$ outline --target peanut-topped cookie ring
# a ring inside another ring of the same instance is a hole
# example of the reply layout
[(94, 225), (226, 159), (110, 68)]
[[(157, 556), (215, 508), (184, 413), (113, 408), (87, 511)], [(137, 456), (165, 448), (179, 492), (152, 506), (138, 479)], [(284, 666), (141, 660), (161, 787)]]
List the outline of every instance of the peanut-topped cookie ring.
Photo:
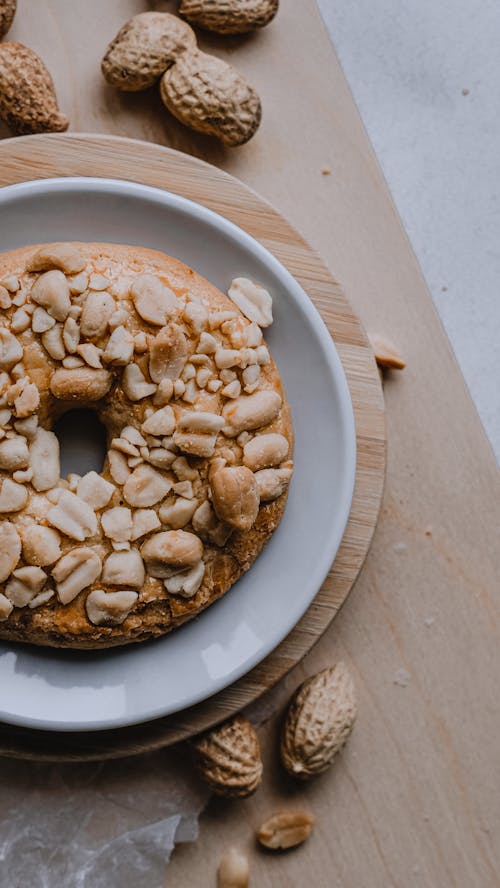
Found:
[[(233, 281), (227, 297), (185, 265), (156, 251), (115, 245), (62, 243), (21, 249), (0, 256), (0, 637), (44, 645), (84, 648), (109, 647), (164, 634), (194, 616), (226, 592), (255, 559), (281, 519), (292, 472), (292, 425), (279, 375), (260, 331), (272, 321), (271, 297), (264, 289), (241, 277)], [(108, 449), (103, 471), (60, 478), (59, 443), (52, 429), (59, 416), (77, 406), (95, 409), (108, 434)]]

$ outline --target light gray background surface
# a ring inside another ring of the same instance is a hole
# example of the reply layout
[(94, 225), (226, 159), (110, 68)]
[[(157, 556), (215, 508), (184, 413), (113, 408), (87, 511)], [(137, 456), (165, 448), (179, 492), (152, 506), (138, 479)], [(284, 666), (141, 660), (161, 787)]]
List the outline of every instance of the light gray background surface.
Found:
[(500, 460), (500, 56), (500, 4), (495, 0), (395, 0), (317, 0), (378, 158), (493, 448)]

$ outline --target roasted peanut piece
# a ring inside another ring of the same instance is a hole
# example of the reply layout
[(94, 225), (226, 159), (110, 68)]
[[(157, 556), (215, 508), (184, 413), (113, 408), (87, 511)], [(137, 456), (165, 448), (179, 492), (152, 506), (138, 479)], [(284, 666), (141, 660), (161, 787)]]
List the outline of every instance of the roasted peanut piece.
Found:
[(272, 298), (268, 291), (261, 286), (243, 277), (233, 279), (227, 295), (238, 307), (247, 318), (261, 327), (267, 327), (273, 322), (272, 305)]
[(150, 345), (150, 356), (149, 369), (152, 381), (159, 383), (165, 379), (174, 381), (179, 378), (187, 360), (187, 343), (185, 335), (179, 325), (173, 324), (168, 324), (155, 336)]
[(151, 467), (146, 465), (139, 465), (126, 480), (123, 489), (123, 494), (124, 498), (128, 504), (134, 507), (149, 507), (154, 505), (166, 496), (172, 486), (170, 481), (162, 474)]
[(225, 405), (223, 409), (223, 415), (229, 427), (236, 432), (256, 429), (269, 424), (277, 416), (282, 404), (281, 396), (275, 390), (263, 390), (250, 395), (243, 395), (235, 401)]
[(135, 308), (142, 319), (153, 325), (164, 327), (170, 316), (176, 311), (177, 305), (175, 294), (156, 277), (150, 274), (141, 274), (135, 280), (130, 289)]
[(16, 565), (21, 554), (21, 540), (13, 523), (3, 519), (0, 523), (0, 582), (4, 582), (9, 577)]
[(223, 467), (211, 478), (212, 503), (218, 519), (240, 531), (249, 530), (257, 518), (259, 507), (259, 497), (257, 485), (253, 473), (245, 466)]
[(370, 334), (369, 338), (375, 357), (375, 359), (379, 367), (389, 369), (396, 369), (401, 370), (405, 368), (406, 364), (405, 360), (395, 345), (388, 338), (375, 334)]
[(61, 558), (52, 569), (52, 574), (56, 582), (56, 589), (60, 602), (65, 605), (69, 603), (83, 590), (92, 584), (100, 576), (102, 568), (102, 561), (98, 554), (88, 547), (78, 547), (73, 549)]
[(47, 514), (47, 519), (52, 526), (74, 539), (82, 542), (85, 538), (93, 536), (97, 533), (97, 520), (93, 509), (79, 497), (68, 490), (62, 489), (56, 503)]
[(182, 530), (173, 530), (155, 534), (142, 545), (141, 552), (151, 576), (162, 578), (168, 577), (170, 573), (169, 568), (174, 567), (186, 568), (191, 567), (202, 559), (203, 547), (199, 538), (193, 534)]
[(109, 555), (105, 562), (102, 575), (102, 582), (111, 585), (126, 585), (141, 589), (145, 579), (145, 573), (143, 561), (137, 549), (131, 549), (128, 551), (123, 551), (115, 552)]
[(48, 578), (46, 574), (40, 567), (32, 566), (28, 566), (14, 570), (10, 579), (5, 588), (5, 594), (15, 607), (20, 608), (25, 607), (42, 589), (46, 583)]
[(235, 848), (231, 848), (223, 855), (218, 868), (217, 877), (218, 881), (217, 884), (218, 888), (248, 888), (250, 871), (248, 860), (242, 851)]
[(58, 269), (67, 274), (73, 275), (84, 270), (86, 265), (84, 258), (78, 250), (72, 243), (58, 243), (45, 245), (37, 250), (28, 263), (27, 268), (28, 272), (37, 272)]
[(44, 567), (52, 564), (61, 557), (60, 537), (57, 531), (51, 528), (40, 525), (30, 525), (22, 529), (22, 552), (24, 560), (31, 565)]
[(35, 282), (31, 291), (31, 297), (32, 301), (40, 305), (46, 310), (49, 315), (57, 321), (64, 322), (70, 312), (71, 306), (69, 287), (66, 277), (60, 270), (50, 270), (40, 275)]
[(261, 826), (257, 833), (257, 837), (260, 843), (265, 847), (272, 850), (284, 850), (299, 845), (309, 838), (314, 824), (314, 818), (308, 813), (304, 811), (285, 811), (272, 816)]
[(95, 369), (88, 367), (74, 369), (59, 369), (54, 372), (51, 378), (50, 389), (53, 395), (60, 400), (73, 401), (85, 401), (94, 402), (104, 397), (110, 389), (114, 378), (108, 371)]
[(33, 470), (32, 484), (36, 491), (45, 491), (55, 486), (59, 480), (60, 474), (59, 449), (59, 442), (55, 434), (42, 428), (38, 428), (29, 445), (30, 463)]
[(105, 332), (108, 324), (116, 308), (114, 299), (109, 293), (103, 292), (90, 292), (84, 303), (80, 320), (81, 335), (88, 339), (99, 339)]
[(138, 599), (138, 593), (131, 590), (122, 590), (114, 592), (108, 592), (98, 589), (89, 593), (86, 600), (86, 610), (89, 621), (95, 625), (118, 625), (124, 622), (126, 618), (134, 606)]

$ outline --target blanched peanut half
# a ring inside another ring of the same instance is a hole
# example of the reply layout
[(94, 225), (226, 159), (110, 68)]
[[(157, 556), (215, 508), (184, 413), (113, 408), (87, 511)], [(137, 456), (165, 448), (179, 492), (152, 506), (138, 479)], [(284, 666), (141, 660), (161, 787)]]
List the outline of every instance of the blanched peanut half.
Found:
[(151, 509), (137, 509), (133, 514), (131, 540), (135, 541), (146, 534), (161, 527), (160, 521), (155, 511)]
[(61, 554), (60, 541), (60, 537), (57, 531), (51, 528), (39, 525), (29, 525), (21, 530), (22, 539), (22, 551), (24, 560), (29, 564), (43, 567), (52, 564), (60, 558)]
[(165, 406), (149, 416), (141, 426), (141, 430), (144, 434), (162, 437), (171, 435), (175, 427), (175, 417), (171, 407)]
[(33, 254), (27, 266), (27, 271), (31, 272), (58, 269), (67, 274), (76, 274), (84, 270), (86, 263), (81, 253), (70, 243), (63, 242), (43, 246)]
[(5, 594), (15, 607), (21, 608), (26, 606), (41, 590), (47, 581), (48, 577), (40, 567), (32, 566), (15, 569), (11, 578), (7, 584), (5, 590)]
[(123, 488), (123, 494), (124, 498), (129, 505), (136, 507), (149, 507), (155, 504), (165, 497), (171, 488), (171, 482), (162, 474), (151, 467), (146, 465), (139, 465), (127, 479)]
[(54, 360), (63, 360), (66, 353), (62, 337), (62, 331), (63, 329), (61, 324), (56, 324), (53, 328), (42, 334), (41, 340), (45, 349)]
[(88, 547), (76, 547), (58, 561), (52, 570), (52, 574), (56, 582), (56, 588), (59, 599), (63, 605), (70, 603), (81, 591), (89, 586), (100, 576), (102, 568), (102, 561), (98, 554)]
[(36, 433), (38, 426), (38, 416), (33, 415), (14, 422), (14, 426), (17, 432), (25, 437), (29, 440), (32, 440)]
[(18, 562), (21, 552), (21, 540), (15, 526), (11, 522), (4, 520), (0, 520), (0, 582), (4, 582), (12, 572)]
[(108, 323), (116, 308), (115, 302), (112, 296), (106, 292), (91, 292), (87, 297), (84, 303), (80, 323), (81, 335), (88, 339), (96, 339), (102, 336), (106, 331)]
[(85, 343), (78, 346), (76, 350), (78, 355), (82, 357), (85, 362), (90, 366), (96, 369), (102, 369), (102, 363), (101, 359), (103, 351), (91, 343)]
[(104, 533), (108, 538), (116, 542), (126, 542), (131, 539), (132, 531), (132, 514), (131, 510), (125, 507), (118, 506), (103, 512), (101, 516), (101, 522)]
[(109, 339), (101, 359), (106, 363), (115, 366), (124, 366), (131, 362), (134, 352), (134, 339), (131, 333), (125, 327), (120, 325), (114, 329)]
[(4, 513), (17, 512), (24, 508), (26, 504), (28, 496), (26, 488), (23, 484), (19, 484), (9, 478), (4, 478), (0, 490), (0, 513)]
[(30, 609), (41, 606), (49, 601), (54, 595), (54, 590), (50, 587), (39, 593), (30, 601), (28, 605)]
[(105, 370), (94, 369), (86, 366), (81, 368), (73, 369), (59, 369), (54, 372), (51, 378), (50, 389), (53, 395), (60, 400), (70, 400), (93, 401), (99, 400), (105, 396), (111, 387), (113, 379), (112, 374)]
[(266, 327), (273, 323), (272, 304), (272, 298), (268, 291), (261, 286), (245, 278), (241, 277), (233, 280), (228, 292), (229, 297), (249, 320), (256, 323), (261, 327)]
[(32, 484), (36, 491), (45, 491), (55, 486), (58, 482), (60, 475), (59, 442), (55, 434), (42, 428), (38, 428), (29, 445), (30, 463), (33, 470)]
[(164, 579), (164, 585), (168, 592), (180, 595), (185, 598), (190, 598), (197, 592), (202, 583), (205, 571), (205, 565), (203, 561), (200, 561), (190, 569), (176, 573), (172, 576)]
[(123, 623), (138, 599), (138, 593), (131, 590), (122, 590), (114, 592), (106, 592), (103, 590), (94, 590), (87, 595), (86, 604), (86, 610), (89, 621), (95, 625), (118, 625)]
[(177, 423), (177, 427), (179, 431), (185, 431), (198, 432), (212, 434), (219, 432), (225, 424), (225, 419), (220, 415), (208, 412), (198, 411), (188, 411), (180, 416)]
[(273, 468), (269, 469), (264, 469), (255, 473), (255, 478), (261, 502), (272, 501), (281, 495), (286, 489), (292, 476), (292, 468), (286, 468), (276, 469)]
[(107, 505), (115, 490), (114, 485), (107, 481), (100, 475), (94, 471), (90, 471), (80, 478), (77, 485), (77, 495), (91, 506), (94, 510), (98, 510)]
[(23, 354), (23, 347), (17, 338), (5, 328), (0, 328), (0, 369), (8, 371), (20, 361), (22, 360)]
[(54, 327), (57, 321), (44, 309), (39, 305), (34, 311), (32, 316), (31, 325), (33, 332), (38, 333), (42, 333), (47, 331)]
[(88, 278), (88, 274), (84, 271), (70, 277), (68, 281), (70, 289), (70, 293), (73, 295), (80, 295), (84, 293), (88, 286), (89, 281)]
[(191, 455), (206, 458), (211, 457), (214, 453), (217, 440), (217, 435), (212, 435), (182, 432), (176, 431), (173, 437), (174, 444), (182, 451)]
[(146, 273), (138, 276), (131, 286), (130, 291), (136, 311), (142, 319), (155, 326), (164, 326), (171, 315), (176, 311), (177, 305), (175, 294), (153, 275)]
[(12, 611), (14, 606), (4, 594), (0, 592), (0, 621), (4, 621), (8, 619)]
[(199, 334), (206, 328), (208, 321), (208, 313), (202, 302), (192, 301), (186, 307), (183, 314), (183, 318), (186, 323), (190, 325), (195, 333)]
[(174, 529), (181, 529), (190, 521), (198, 505), (197, 499), (187, 499), (183, 497), (178, 497), (172, 502), (163, 504), (160, 508), (159, 515), (162, 524)]
[(151, 378), (154, 382), (160, 383), (163, 379), (178, 380), (187, 361), (187, 340), (181, 327), (172, 323), (162, 328), (150, 344), (150, 355), (149, 370)]
[(131, 549), (128, 551), (123, 551), (115, 552), (109, 555), (105, 562), (102, 577), (102, 583), (112, 585), (122, 585), (126, 584), (135, 588), (140, 588), (144, 585), (145, 575), (144, 565), (138, 549)]
[(46, 516), (49, 523), (67, 535), (81, 542), (87, 537), (97, 534), (97, 518), (92, 508), (78, 496), (63, 488), (58, 496), (57, 503), (54, 507), (50, 509)]
[(278, 465), (288, 456), (289, 445), (288, 441), (283, 435), (279, 434), (271, 433), (256, 436), (246, 443), (243, 449), (243, 463), (253, 471)]
[(80, 340), (80, 329), (78, 324), (73, 317), (69, 316), (64, 323), (63, 332), (63, 341), (66, 350), (70, 355), (75, 353)]
[(4, 440), (0, 442), (0, 468), (9, 471), (14, 471), (26, 468), (29, 464), (29, 453), (26, 441), (24, 437), (18, 435), (12, 438)]
[(15, 398), (14, 405), (16, 417), (20, 419), (28, 417), (36, 411), (40, 402), (40, 396), (37, 386), (33, 383), (27, 383), (23, 388), (19, 395)]
[(249, 530), (254, 523), (258, 514), (259, 506), (259, 496), (254, 475), (247, 467), (243, 466), (226, 467), (219, 470), (211, 479), (212, 504), (216, 514), (220, 520), (241, 531)]
[(128, 398), (134, 402), (141, 400), (155, 393), (156, 389), (156, 384), (148, 383), (142, 371), (138, 365), (134, 363), (130, 363), (125, 368), (123, 373), (122, 382), (123, 389)]
[(269, 424), (277, 416), (282, 404), (281, 396), (275, 390), (263, 390), (250, 395), (244, 395), (223, 407), (223, 415), (231, 430), (238, 432), (256, 429)]
[(141, 549), (141, 553), (146, 563), (149, 573), (155, 577), (164, 578), (170, 576), (170, 567), (191, 567), (202, 559), (203, 547), (200, 539), (193, 534), (182, 530), (174, 530), (157, 533), (144, 543)]
[(131, 473), (126, 457), (119, 451), (112, 449), (108, 451), (107, 457), (109, 465), (109, 471), (114, 481), (118, 484), (123, 485), (127, 480)]
[(64, 322), (66, 319), (71, 309), (71, 302), (68, 281), (62, 272), (58, 270), (52, 270), (44, 273), (36, 280), (31, 290), (31, 301), (40, 305), (57, 321)]

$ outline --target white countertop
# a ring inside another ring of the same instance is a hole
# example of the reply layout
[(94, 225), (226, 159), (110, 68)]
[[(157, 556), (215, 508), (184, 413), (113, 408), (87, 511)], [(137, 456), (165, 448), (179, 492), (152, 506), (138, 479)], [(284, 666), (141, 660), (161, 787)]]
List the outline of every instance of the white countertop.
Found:
[(498, 36), (500, 32), (500, 7), (497, 0), (420, 0), (419, 4), (411, 0), (317, 0), (383, 171), (493, 448), (500, 460), (500, 140)]

